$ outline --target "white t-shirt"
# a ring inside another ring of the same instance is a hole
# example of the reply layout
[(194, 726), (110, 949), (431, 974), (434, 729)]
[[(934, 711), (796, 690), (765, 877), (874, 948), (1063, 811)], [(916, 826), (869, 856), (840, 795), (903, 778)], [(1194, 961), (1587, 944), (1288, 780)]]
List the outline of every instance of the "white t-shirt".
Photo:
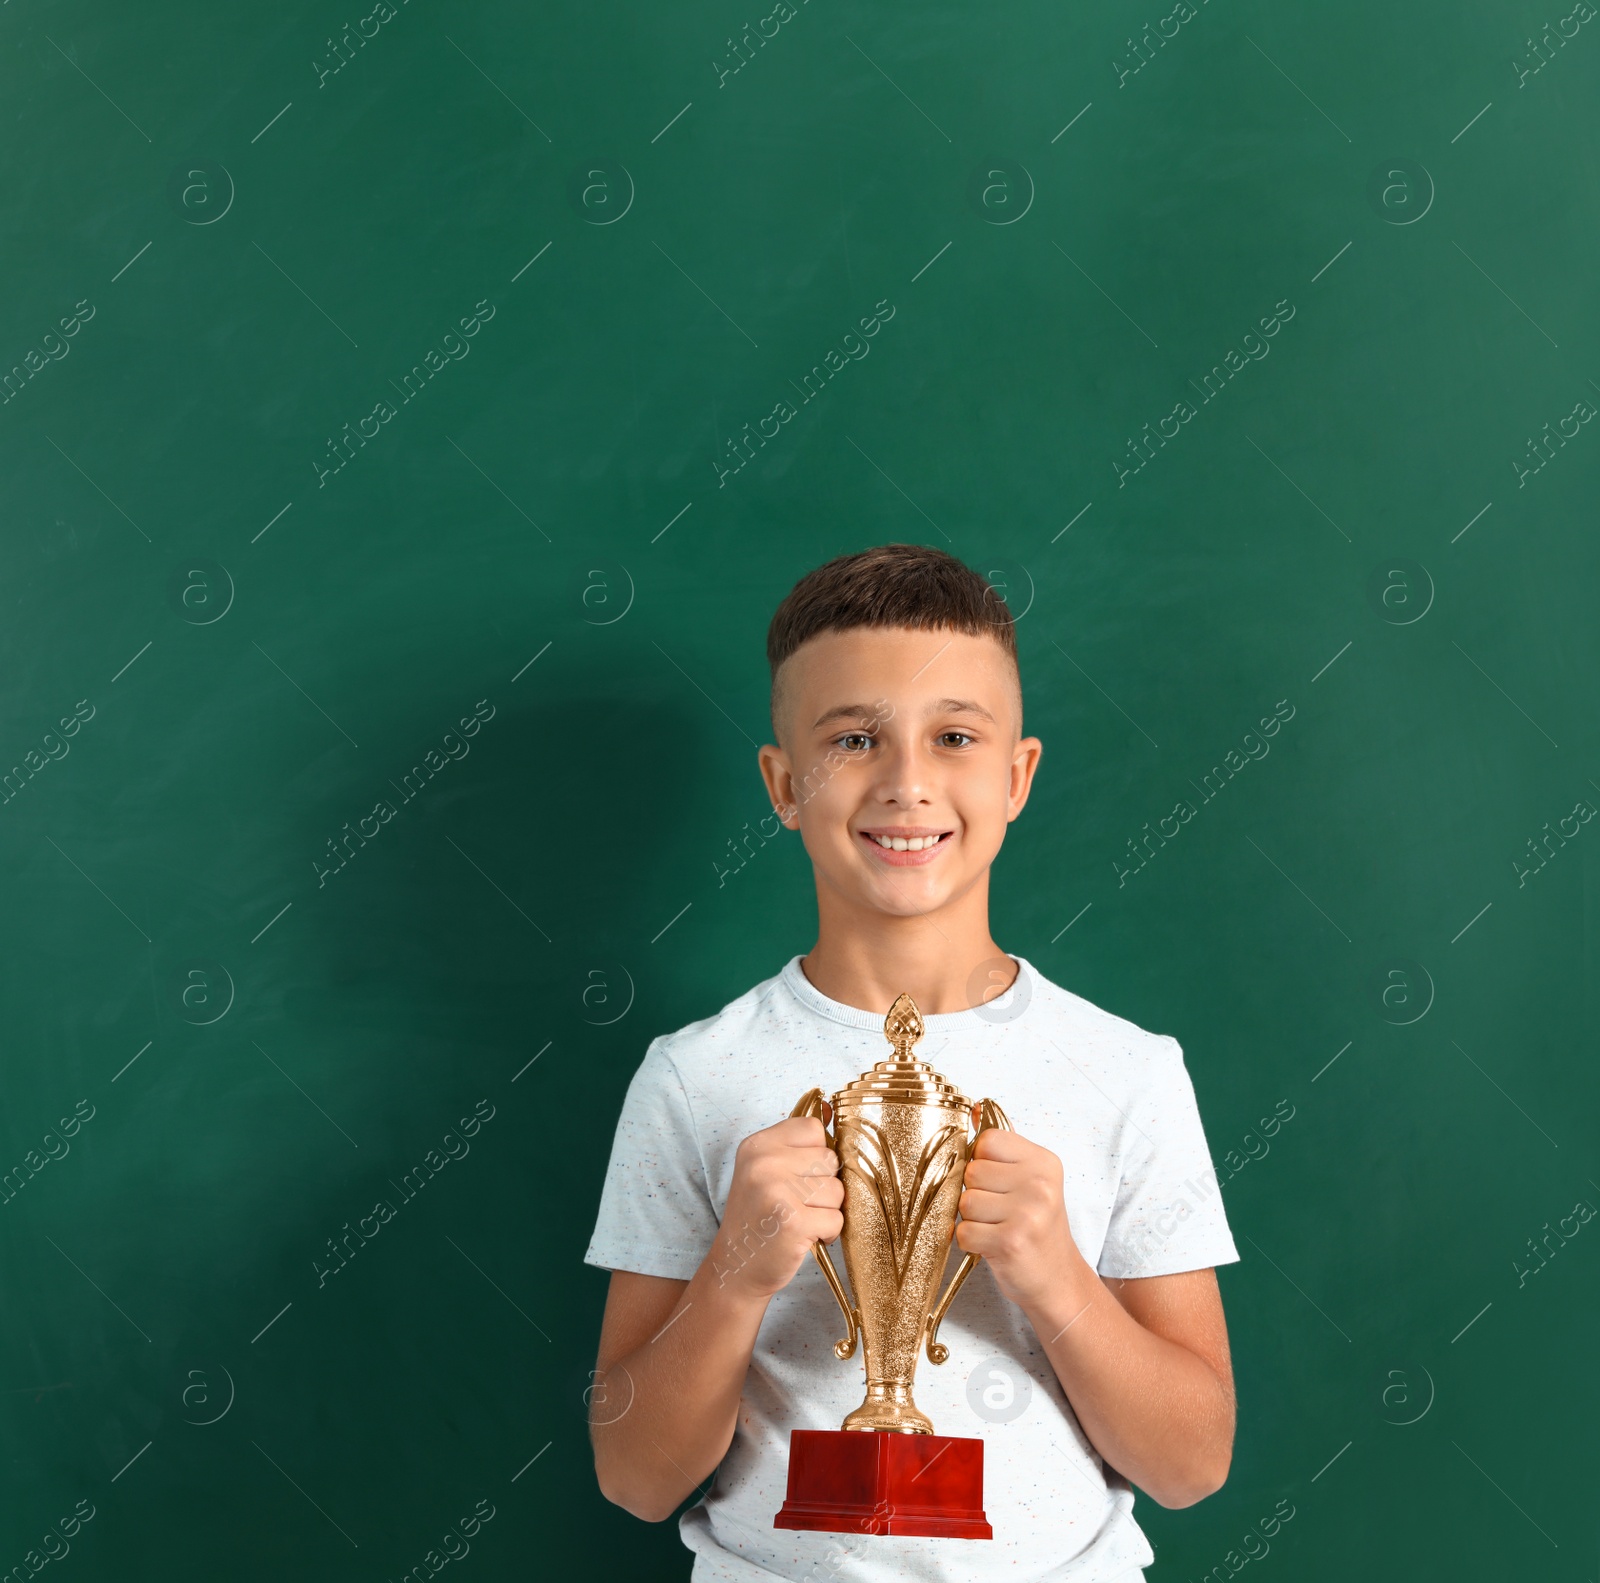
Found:
[[(1084, 1583), (1139, 1577), (1154, 1555), (1132, 1515), (1134, 1496), (1087, 1439), (1032, 1328), (981, 1260), (944, 1319), (940, 1335), (951, 1355), (942, 1367), (920, 1360), (914, 1398), (941, 1435), (984, 1438), (984, 1507), (995, 1534), (991, 1541), (830, 1534), (773, 1528), (786, 1491), (790, 1431), (837, 1428), (864, 1395), (862, 1355), (843, 1363), (832, 1352), (844, 1322), (816, 1264), (810, 1257), (766, 1310), (743, 1389), (736, 1431), (707, 1497), (680, 1518), (682, 1537), (696, 1555), (693, 1582), (768, 1583), (773, 1579), (882, 1583), (904, 1579)], [(1019, 1133), (1062, 1159), (1070, 1227), (1083, 1256), (1104, 1277), (1150, 1277), (1237, 1261), (1189, 1077), (1176, 1040), (1145, 1031), (1052, 984), (1019, 958), (1020, 973), (1006, 992), (981, 1009), (923, 1017), (927, 1033), (914, 1050), (970, 1099), (995, 1098)], [(808, 982), (796, 959), (715, 1015), (652, 1042), (625, 1098), (586, 1263), (687, 1281), (711, 1248), (727, 1200), (739, 1141), (783, 1119), (809, 1087), (832, 1093), (890, 1054), (881, 1016), (831, 1000)]]

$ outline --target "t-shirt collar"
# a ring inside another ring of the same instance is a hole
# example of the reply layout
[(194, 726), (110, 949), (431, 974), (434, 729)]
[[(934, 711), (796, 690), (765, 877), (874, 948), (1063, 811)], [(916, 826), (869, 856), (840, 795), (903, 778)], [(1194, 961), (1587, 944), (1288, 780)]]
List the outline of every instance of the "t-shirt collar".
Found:
[[(1034, 971), (1025, 959), (1012, 953), (1020, 971), (1010, 986), (979, 1009), (939, 1014), (922, 1014), (927, 1035), (946, 1035), (977, 1032), (998, 1024), (1008, 1024), (1025, 1013), (1036, 988)], [(826, 996), (811, 983), (801, 967), (801, 958), (798, 954), (785, 965), (780, 976), (786, 988), (810, 1011), (834, 1022), (881, 1033), (887, 1012), (877, 1013), (851, 1006)]]

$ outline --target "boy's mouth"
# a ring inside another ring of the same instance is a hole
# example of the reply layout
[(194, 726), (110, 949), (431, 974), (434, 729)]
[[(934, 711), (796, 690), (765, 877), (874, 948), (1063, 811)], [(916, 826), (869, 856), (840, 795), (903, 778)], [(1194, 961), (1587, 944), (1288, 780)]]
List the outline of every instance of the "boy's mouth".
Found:
[(916, 866), (931, 861), (940, 849), (953, 838), (954, 831), (926, 827), (893, 826), (859, 831), (859, 835), (875, 859), (894, 866)]

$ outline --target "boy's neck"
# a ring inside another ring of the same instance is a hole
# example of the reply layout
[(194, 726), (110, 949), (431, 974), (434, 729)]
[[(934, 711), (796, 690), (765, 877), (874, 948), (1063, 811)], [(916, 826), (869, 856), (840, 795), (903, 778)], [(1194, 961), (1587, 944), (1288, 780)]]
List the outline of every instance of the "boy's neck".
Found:
[(824, 995), (845, 1005), (886, 1014), (898, 993), (909, 993), (923, 1014), (961, 1012), (992, 998), (1010, 984), (1018, 971), (989, 933), (986, 874), (983, 882), (933, 915), (899, 917), (852, 907), (819, 886), (819, 931), (817, 943), (800, 963), (808, 981)]

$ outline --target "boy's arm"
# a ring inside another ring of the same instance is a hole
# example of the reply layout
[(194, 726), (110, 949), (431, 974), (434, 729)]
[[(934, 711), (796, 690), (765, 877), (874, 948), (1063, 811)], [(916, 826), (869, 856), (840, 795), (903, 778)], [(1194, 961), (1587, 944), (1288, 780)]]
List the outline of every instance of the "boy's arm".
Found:
[(689, 1282), (618, 1271), (611, 1277), (590, 1404), (590, 1425), (598, 1480), (605, 1497), (646, 1521), (662, 1521), (715, 1470), (731, 1443), (744, 1382), (767, 1303), (796, 1273), (815, 1239), (832, 1241), (842, 1229), (843, 1184), (837, 1179), (838, 1158), (825, 1146), (823, 1124), (815, 1118), (792, 1118), (747, 1138), (739, 1147), (725, 1215), (711, 1251)]
[(1235, 1418), (1234, 1390), (1225, 1324), (1213, 1269), (1139, 1279), (1102, 1279), (1081, 1255), (1072, 1236), (1064, 1204), (1061, 1162), (1052, 1152), (1014, 1133), (991, 1128), (978, 1139), (967, 1172), (956, 1239), (959, 1247), (987, 1258), (1003, 1294), (1023, 1307), (1087, 1436), (1108, 1463), (1165, 1507), (1186, 1507), (1221, 1488), (1231, 1460)]

